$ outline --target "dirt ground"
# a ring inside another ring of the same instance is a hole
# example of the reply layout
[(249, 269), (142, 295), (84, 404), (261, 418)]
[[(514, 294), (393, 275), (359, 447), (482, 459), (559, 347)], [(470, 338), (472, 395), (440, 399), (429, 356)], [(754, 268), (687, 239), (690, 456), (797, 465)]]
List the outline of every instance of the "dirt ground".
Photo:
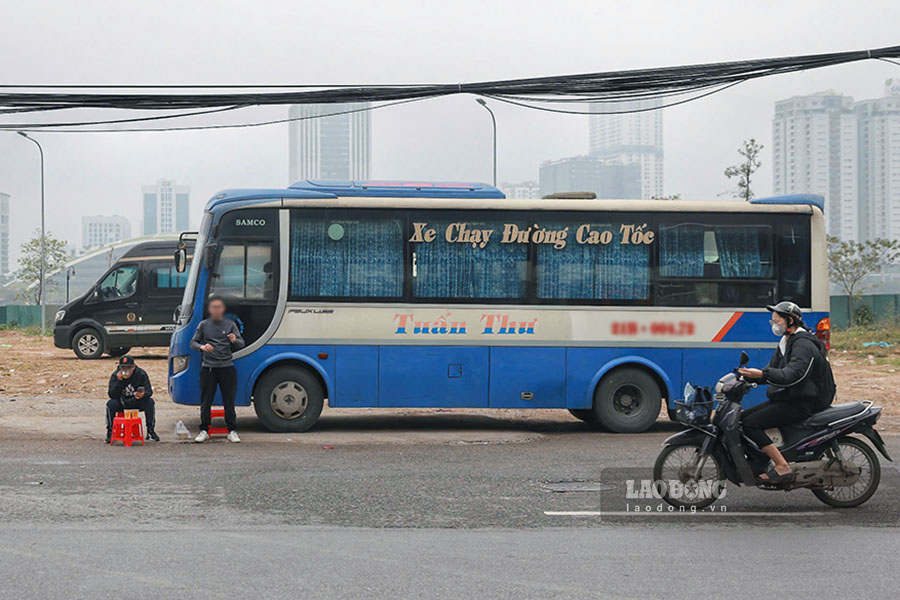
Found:
[[(108, 358), (92, 361), (78, 360), (72, 351), (54, 348), (50, 339), (14, 331), (0, 331), (0, 436), (4, 429), (41, 436), (56, 435), (63, 437), (96, 437), (102, 433), (108, 378), (115, 368), (116, 359)], [(900, 348), (895, 347), (873, 351), (834, 349), (830, 356), (838, 388), (837, 402), (856, 400), (871, 400), (885, 409), (879, 424), (880, 430), (900, 432)], [(342, 409), (334, 411), (349, 421), (356, 415), (383, 415), (424, 418), (450, 412), (474, 422), (462, 432), (448, 432), (445, 440), (438, 434), (438, 441), (491, 442), (497, 437), (505, 441), (516, 441), (518, 437), (529, 438), (529, 432), (517, 432), (514, 427), (498, 427), (498, 421), (538, 421), (545, 425), (555, 422), (571, 424), (574, 420), (566, 411), (549, 410), (502, 411), (469, 409), (461, 410), (435, 409)], [(166, 391), (167, 364), (165, 348), (134, 349), (135, 362), (147, 371), (153, 383), (159, 433), (169, 433), (177, 420), (182, 420), (195, 432), (200, 421), (196, 407), (175, 405)], [(416, 434), (404, 435), (394, 434), (386, 427), (380, 430), (370, 428), (366, 434), (356, 434), (365, 441), (416, 441)], [(329, 433), (312, 435), (316, 430), (302, 436), (311, 443), (346, 440), (349, 427)], [(239, 429), (260, 431), (252, 408), (239, 408)], [(494, 434), (477, 433), (480, 422)]]

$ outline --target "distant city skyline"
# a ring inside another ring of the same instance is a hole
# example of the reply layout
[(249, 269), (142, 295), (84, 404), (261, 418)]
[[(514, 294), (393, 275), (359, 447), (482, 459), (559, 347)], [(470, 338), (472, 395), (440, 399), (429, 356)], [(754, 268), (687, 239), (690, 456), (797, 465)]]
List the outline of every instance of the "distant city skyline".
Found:
[[(363, 180), (370, 178), (372, 146), (370, 103), (355, 103), (351, 104), (312, 105), (294, 105), (289, 108), (289, 168), (289, 184), (304, 179)], [(323, 117), (319, 115), (333, 115)]]
[(190, 226), (190, 187), (185, 185), (179, 185), (173, 180), (162, 178), (154, 184), (142, 186), (143, 206), (142, 235), (148, 235), (188, 230)]
[(526, 199), (537, 199), (541, 198), (539, 182), (530, 180), (516, 183), (502, 182), (498, 186), (501, 191), (505, 194), (507, 198)]
[(132, 230), (130, 221), (125, 217), (118, 215), (87, 215), (82, 217), (82, 237), (81, 248), (87, 249), (112, 243), (131, 238)]
[(640, 167), (641, 197), (648, 198), (662, 196), (664, 187), (663, 112), (659, 108), (662, 104), (662, 99), (649, 99), (640, 101), (605, 103), (594, 103), (590, 105), (592, 112), (604, 114), (591, 114), (589, 118), (589, 153), (606, 163), (624, 165), (637, 163)]
[(776, 101), (772, 125), (773, 135), (773, 190), (775, 194), (814, 193), (826, 197), (825, 216), (828, 233), (846, 240), (900, 239), (900, 79), (887, 79), (883, 98), (854, 102), (853, 98), (832, 90)]
[(638, 199), (642, 197), (640, 163), (620, 164), (608, 164), (596, 156), (582, 155), (543, 163), (540, 168), (540, 184), (539, 195), (544, 196), (555, 193), (570, 192), (594, 192), (598, 198), (609, 199)]

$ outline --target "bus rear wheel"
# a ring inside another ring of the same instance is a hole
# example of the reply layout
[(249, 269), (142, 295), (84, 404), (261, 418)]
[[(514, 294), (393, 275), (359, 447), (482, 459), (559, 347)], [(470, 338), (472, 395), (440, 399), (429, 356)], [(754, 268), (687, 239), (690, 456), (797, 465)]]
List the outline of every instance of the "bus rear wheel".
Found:
[(318, 420), (324, 405), (324, 392), (318, 379), (305, 368), (290, 366), (282, 366), (271, 370), (263, 376), (257, 384), (254, 393), (254, 409), (261, 423), (269, 430), (275, 432), (288, 432), (297, 433), (309, 430)]
[(597, 422), (615, 433), (633, 433), (645, 431), (653, 425), (657, 419), (660, 411), (662, 395), (659, 387), (654, 378), (641, 369), (629, 368), (620, 368), (609, 373), (602, 379), (595, 392), (592, 411)]

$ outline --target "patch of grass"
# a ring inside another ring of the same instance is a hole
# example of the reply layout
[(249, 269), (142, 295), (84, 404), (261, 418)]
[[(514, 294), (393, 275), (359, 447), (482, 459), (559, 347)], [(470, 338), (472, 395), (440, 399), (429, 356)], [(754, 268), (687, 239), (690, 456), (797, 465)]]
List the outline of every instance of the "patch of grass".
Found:
[[(839, 330), (833, 330), (831, 336), (832, 349), (842, 351), (862, 351), (877, 355), (885, 356), (900, 347), (900, 327), (896, 324), (884, 325), (860, 326)], [(864, 347), (863, 344), (868, 342), (885, 342), (892, 344), (895, 348), (884, 348), (877, 346)]]
[[(40, 326), (37, 325), (22, 327), (15, 324), (0, 324), (0, 332), (5, 331), (13, 331), (32, 336), (40, 336)], [(53, 330), (48, 328), (48, 338), (50, 334), (49, 332)]]

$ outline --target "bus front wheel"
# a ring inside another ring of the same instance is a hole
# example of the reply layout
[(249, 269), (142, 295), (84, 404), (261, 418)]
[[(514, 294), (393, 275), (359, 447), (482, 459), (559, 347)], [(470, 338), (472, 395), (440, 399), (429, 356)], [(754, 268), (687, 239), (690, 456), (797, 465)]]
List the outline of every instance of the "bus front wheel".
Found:
[(633, 433), (645, 431), (653, 425), (657, 419), (660, 411), (662, 395), (659, 387), (653, 377), (641, 369), (629, 368), (621, 368), (608, 373), (596, 388), (592, 410), (596, 421), (613, 432), (626, 433)]
[(324, 404), (324, 392), (318, 379), (307, 370), (300, 367), (282, 366), (273, 369), (264, 375), (258, 383), (254, 392), (254, 409), (261, 423), (269, 430), (275, 432), (304, 432), (311, 428), (319, 418)]

